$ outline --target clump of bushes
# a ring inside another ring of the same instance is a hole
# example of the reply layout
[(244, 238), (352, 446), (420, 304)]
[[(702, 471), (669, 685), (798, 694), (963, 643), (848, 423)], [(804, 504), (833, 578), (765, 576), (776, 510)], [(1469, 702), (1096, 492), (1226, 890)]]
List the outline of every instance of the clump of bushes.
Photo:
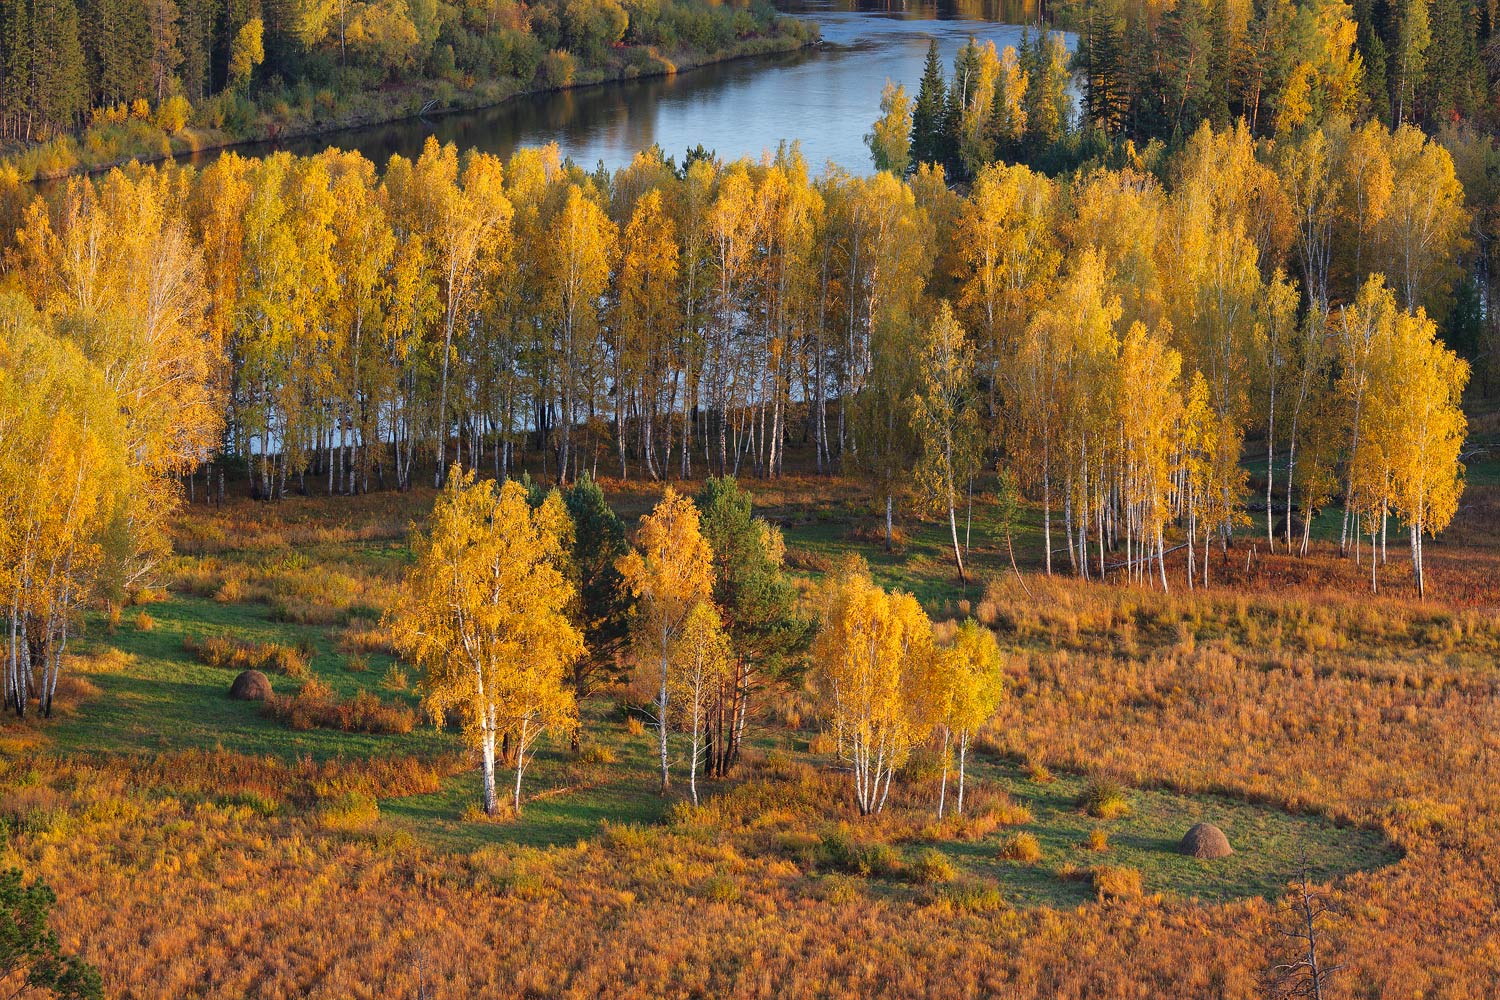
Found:
[(1108, 832), (1102, 828), (1094, 828), (1090, 833), (1087, 841), (1085, 845), (1088, 850), (1098, 853), (1109, 851)]
[(380, 682), (381, 687), (389, 691), (404, 692), (409, 688), (409, 680), (405, 670), (395, 663), (391, 663)]
[(1126, 899), (1140, 897), (1143, 891), (1142, 874), (1135, 868), (1111, 866), (1096, 866), (1092, 871), (1092, 880), (1097, 898), (1101, 902), (1113, 899)]
[(1021, 832), (1010, 837), (1003, 844), (999, 853), (1002, 859), (1016, 861), (1027, 864), (1033, 864), (1039, 861), (1042, 856), (1041, 846), (1036, 836), (1030, 833)]
[(912, 881), (921, 884), (934, 884), (951, 882), (957, 874), (956, 869), (952, 862), (938, 850), (929, 848), (922, 851), (910, 865), (909, 870)]
[(263, 711), (269, 717), (282, 721), (296, 730), (326, 729), (375, 734), (404, 734), (415, 728), (416, 716), (410, 706), (386, 704), (368, 690), (362, 690), (350, 699), (339, 699), (326, 683), (316, 678), (310, 678), (294, 696), (273, 695), (265, 701)]
[(856, 879), (844, 874), (833, 873), (825, 876), (819, 882), (820, 896), (826, 903), (841, 904), (852, 902), (860, 896), (862, 890), (860, 882)]
[(1005, 908), (1005, 899), (998, 886), (992, 882), (975, 879), (966, 879), (955, 883), (941, 887), (938, 892), (938, 898), (947, 902), (956, 909), (971, 912), (991, 912)]
[(1109, 820), (1127, 816), (1131, 813), (1131, 806), (1124, 786), (1111, 778), (1103, 777), (1095, 777), (1089, 782), (1081, 804), (1088, 815), (1098, 819)]
[(296, 647), (280, 643), (254, 643), (217, 636), (202, 639), (190, 634), (183, 637), (183, 648), (200, 662), (209, 666), (229, 668), (238, 671), (250, 669), (279, 673), (295, 679), (306, 678), (309, 673), (309, 664), (314, 651), (310, 644), (299, 643)]
[(378, 803), (373, 796), (357, 791), (347, 791), (319, 802), (316, 812), (318, 822), (323, 828), (343, 832), (354, 832), (367, 829), (379, 819)]
[(891, 845), (880, 842), (864, 842), (857, 839), (845, 823), (825, 834), (822, 839), (822, 854), (826, 865), (834, 870), (863, 877), (892, 877), (901, 873), (902, 865), (899, 853)]

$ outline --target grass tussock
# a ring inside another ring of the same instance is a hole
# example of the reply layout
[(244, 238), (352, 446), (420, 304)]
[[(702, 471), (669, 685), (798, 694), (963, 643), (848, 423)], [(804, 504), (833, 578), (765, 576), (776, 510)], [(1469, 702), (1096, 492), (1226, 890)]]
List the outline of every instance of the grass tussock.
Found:
[(217, 636), (202, 638), (189, 634), (183, 637), (183, 648), (200, 662), (210, 666), (240, 671), (251, 669), (278, 673), (296, 679), (307, 678), (313, 649), (306, 646), (294, 646), (276, 642), (257, 643)]
[(315, 677), (306, 681), (294, 696), (272, 694), (264, 703), (263, 712), (269, 717), (283, 722), (294, 730), (332, 729), (350, 733), (399, 734), (410, 733), (416, 724), (416, 714), (408, 705), (387, 703), (367, 690), (361, 689), (352, 698), (340, 699), (327, 684)]

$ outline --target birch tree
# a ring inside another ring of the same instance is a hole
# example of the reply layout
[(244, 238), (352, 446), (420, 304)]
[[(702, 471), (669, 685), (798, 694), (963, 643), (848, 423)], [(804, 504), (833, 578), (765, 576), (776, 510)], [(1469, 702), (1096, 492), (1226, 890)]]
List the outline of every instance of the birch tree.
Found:
[(635, 632), (639, 663), (654, 689), (652, 707), (657, 735), (661, 794), (670, 788), (668, 735), (670, 731), (675, 650), (695, 605), (710, 599), (713, 582), (712, 550), (701, 532), (699, 514), (692, 501), (669, 487), (653, 512), (642, 517), (633, 550), (619, 561), (618, 568), (639, 604)]
[(913, 596), (902, 593), (889, 594), (874, 584), (863, 562), (853, 561), (831, 575), (819, 593), (818, 604), (822, 625), (812, 648), (815, 678), (823, 711), (833, 732), (838, 756), (851, 769), (853, 798), (862, 816), (882, 811), (894, 773), (906, 763), (912, 749), (931, 731), (919, 710), (922, 681), (928, 674), (934, 650), (930, 621)]
[(435, 505), (429, 529), (412, 537), (414, 562), (384, 620), (396, 649), (421, 669), (425, 705), (438, 721), (455, 712), (463, 723), (465, 735), (482, 753), (483, 807), (490, 816), (497, 813), (495, 755), (497, 740), (508, 735), (515, 752), (514, 810), (520, 813), (522, 778), (536, 740), (547, 729), (570, 731), (577, 723), (577, 707), (566, 681), (568, 669), (585, 653), (582, 635), (564, 611), (576, 596), (561, 567), (566, 556), (567, 514), (555, 490), (536, 510), (528, 502), (525, 487), (513, 480), (496, 490), (494, 482), (454, 468)]
[(951, 643), (941, 649), (938, 656), (946, 694), (941, 722), (944, 732), (943, 774), (938, 811), (939, 819), (943, 816), (945, 806), (950, 742), (957, 743), (958, 779), (955, 812), (961, 816), (964, 811), (967, 754), (974, 735), (994, 714), (1004, 693), (1005, 685), (1004, 661), (993, 632), (971, 619), (963, 621)]
[(921, 495), (929, 510), (946, 510), (957, 569), (962, 582), (968, 582), (956, 526), (956, 509), (961, 486), (977, 471), (981, 446), (973, 380), (973, 350), (947, 302), (943, 300), (927, 330), (920, 356), (920, 384), (912, 405), (912, 420), (922, 451), (914, 475)]

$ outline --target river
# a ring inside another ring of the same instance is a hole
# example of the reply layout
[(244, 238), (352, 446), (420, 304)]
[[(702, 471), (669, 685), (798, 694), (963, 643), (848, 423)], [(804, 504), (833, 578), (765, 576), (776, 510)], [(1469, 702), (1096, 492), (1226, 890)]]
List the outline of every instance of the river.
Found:
[(359, 150), (380, 165), (394, 153), (417, 156), (427, 136), (507, 156), (518, 146), (556, 142), (565, 156), (590, 169), (600, 161), (610, 170), (628, 164), (635, 152), (654, 143), (680, 160), (686, 150), (699, 142), (725, 159), (759, 156), (784, 140), (797, 141), (814, 172), (830, 162), (860, 174), (872, 169), (863, 137), (878, 114), (880, 93), (887, 78), (905, 84), (914, 97), (930, 40), (936, 39), (948, 72), (957, 51), (970, 36), (1002, 47), (1019, 43), (1025, 21), (1034, 17), (1034, 8), (1024, 0), (934, 0), (908, 3), (872, 3), (864, 0), (784, 0), (778, 5), (786, 14), (816, 22), (824, 44), (801, 52), (739, 60), (663, 77), (517, 97), (492, 108), (360, 128), (244, 149), (248, 153), (263, 153), (274, 147), (308, 154), (332, 145)]

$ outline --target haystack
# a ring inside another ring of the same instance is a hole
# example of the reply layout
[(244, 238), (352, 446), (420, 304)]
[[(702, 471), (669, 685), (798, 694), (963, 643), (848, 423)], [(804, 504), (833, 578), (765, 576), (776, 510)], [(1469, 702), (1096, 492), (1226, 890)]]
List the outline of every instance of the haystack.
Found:
[(1200, 859), (1216, 859), (1229, 856), (1234, 853), (1226, 836), (1221, 829), (1211, 823), (1198, 823), (1190, 829), (1181, 841), (1180, 850), (1183, 854)]
[(259, 670), (247, 669), (239, 674), (232, 683), (229, 693), (229, 698), (237, 700), (262, 701), (268, 698), (272, 692), (271, 684), (267, 676)]

